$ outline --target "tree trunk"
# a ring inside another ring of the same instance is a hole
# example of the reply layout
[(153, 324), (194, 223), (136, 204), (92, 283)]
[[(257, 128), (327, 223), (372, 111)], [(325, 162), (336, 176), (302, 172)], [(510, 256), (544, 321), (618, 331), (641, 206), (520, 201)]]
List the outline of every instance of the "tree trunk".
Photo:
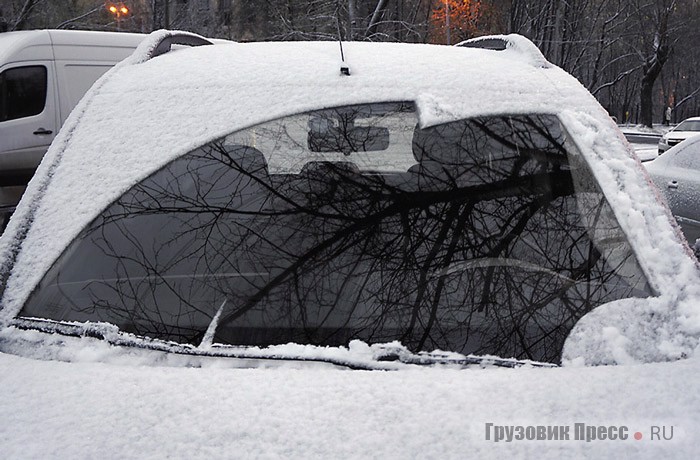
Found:
[(655, 77), (648, 79), (646, 74), (642, 81), (640, 93), (640, 111), (641, 121), (644, 126), (651, 128), (653, 120), (653, 89)]
[(670, 54), (668, 31), (668, 19), (676, 3), (672, 1), (671, 5), (661, 11), (659, 19), (659, 23), (654, 42), (654, 49), (653, 53), (647, 60), (643, 68), (644, 72), (641, 82), (640, 99), (640, 107), (641, 123), (645, 126), (651, 128), (653, 123), (653, 90), (654, 84)]
[(367, 38), (371, 38), (376, 32), (379, 23), (382, 19), (386, 5), (388, 0), (378, 0), (376, 7), (372, 15), (368, 26), (365, 34)]
[(348, 14), (348, 23), (346, 36), (346, 40), (351, 41), (356, 39), (355, 34), (356, 36), (356, 4), (355, 0), (348, 0), (347, 4)]

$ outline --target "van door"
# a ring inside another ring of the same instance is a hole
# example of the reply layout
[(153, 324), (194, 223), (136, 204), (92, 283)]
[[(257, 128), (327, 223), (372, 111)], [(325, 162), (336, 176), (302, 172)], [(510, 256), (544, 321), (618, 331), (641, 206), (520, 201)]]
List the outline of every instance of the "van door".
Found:
[(0, 185), (7, 185), (18, 177), (32, 172), (39, 163), (58, 130), (55, 71), (52, 61), (25, 61), (25, 62), (9, 64), (0, 69)]
[(57, 77), (57, 83), (59, 98), (59, 111), (61, 124), (65, 121), (71, 112), (85, 94), (100, 77), (114, 66), (117, 62), (93, 62), (56, 60), (55, 62)]

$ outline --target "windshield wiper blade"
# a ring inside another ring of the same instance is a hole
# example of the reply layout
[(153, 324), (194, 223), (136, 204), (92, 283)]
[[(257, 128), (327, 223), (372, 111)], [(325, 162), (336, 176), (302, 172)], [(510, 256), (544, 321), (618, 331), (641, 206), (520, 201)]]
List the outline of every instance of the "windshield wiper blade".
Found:
[(484, 367), (493, 366), (497, 367), (514, 368), (525, 366), (549, 368), (554, 368), (559, 367), (557, 364), (530, 360), (524, 360), (512, 358), (503, 358), (495, 356), (491, 356), (463, 355), (458, 353), (437, 351), (431, 352), (424, 352), (414, 353), (402, 346), (383, 346), (375, 351), (375, 359), (378, 361), (397, 361), (406, 364), (410, 364), (427, 366), (438, 365), (465, 367), (475, 366)]
[[(324, 363), (356, 370), (398, 370), (404, 365), (435, 366), (441, 365), (460, 368), (479, 367), (493, 367), (515, 368), (525, 366), (545, 368), (560, 367), (552, 363), (487, 356), (463, 355), (458, 353), (438, 351), (413, 353), (407, 348), (397, 342), (367, 346), (367, 354), (354, 355), (342, 346), (335, 351), (343, 350), (347, 353), (337, 353), (325, 347), (320, 347), (317, 353), (309, 353), (309, 350), (283, 350), (284, 346), (272, 346), (265, 348), (226, 345), (211, 343), (209, 338), (198, 347), (139, 336), (122, 332), (116, 325), (105, 323), (76, 323), (22, 317), (13, 319), (12, 325), (22, 330), (38, 330), (45, 333), (104, 340), (113, 345), (133, 347), (156, 351), (194, 356), (205, 358), (235, 358), (243, 360), (257, 360), (311, 362)], [(214, 319), (210, 325), (212, 335), (216, 326)], [(223, 310), (227, 302), (223, 302), (219, 309)]]

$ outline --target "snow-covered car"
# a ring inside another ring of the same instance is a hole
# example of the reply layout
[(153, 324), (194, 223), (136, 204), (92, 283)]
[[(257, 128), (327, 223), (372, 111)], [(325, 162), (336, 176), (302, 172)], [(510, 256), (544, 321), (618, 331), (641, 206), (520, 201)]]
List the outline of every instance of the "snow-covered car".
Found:
[[(406, 457), (451, 458), (526, 455), (550, 438), (543, 459), (577, 455), (692, 455), (700, 403), (687, 384), (698, 376), (695, 354), (700, 335), (700, 271), (672, 216), (614, 122), (578, 81), (546, 60), (533, 44), (517, 34), (477, 39), (458, 46), (325, 42), (228, 44), (162, 52), (178, 36), (163, 30), (148, 37), (131, 57), (107, 73), (84, 97), (51, 146), (0, 240), (0, 371), (2, 456), (229, 457)], [(661, 425), (676, 428), (667, 444), (646, 442)], [(406, 372), (336, 372), (339, 368)], [(592, 368), (598, 364), (642, 365)]]
[(669, 206), (689, 243), (696, 248), (696, 252), (700, 250), (700, 244), (695, 243), (700, 237), (700, 137), (696, 136), (668, 150), (666, 154), (646, 165), (647, 169), (658, 188), (662, 191)]
[(672, 147), (691, 137), (697, 136), (700, 132), (700, 117), (693, 117), (685, 120), (680, 123), (670, 131), (663, 135), (659, 141), (658, 148), (658, 153), (661, 154), (665, 152)]

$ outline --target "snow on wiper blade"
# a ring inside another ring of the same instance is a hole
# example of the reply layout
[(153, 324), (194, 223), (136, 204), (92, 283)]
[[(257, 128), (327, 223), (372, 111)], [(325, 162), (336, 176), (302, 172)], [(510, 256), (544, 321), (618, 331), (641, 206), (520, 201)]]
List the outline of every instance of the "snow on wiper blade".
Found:
[[(484, 367), (494, 366), (512, 368), (524, 366), (543, 367), (559, 367), (554, 364), (527, 360), (507, 359), (494, 356), (478, 356), (440, 351), (414, 353), (398, 342), (370, 345), (358, 340), (351, 341), (347, 347), (316, 346), (290, 343), (282, 345), (272, 345), (265, 347), (239, 346), (210, 343), (211, 339), (203, 340), (203, 346), (199, 347), (138, 336), (120, 331), (116, 325), (105, 323), (90, 323), (60, 322), (35, 318), (15, 318), (11, 325), (21, 330), (36, 330), (50, 334), (102, 340), (112, 345), (180, 355), (187, 355), (193, 358), (231, 358), (243, 360), (255, 360), (324, 363), (351, 369), (372, 370), (398, 370), (408, 365), (443, 365), (464, 368), (475, 366)], [(63, 353), (67, 353), (63, 339), (59, 339)], [(93, 345), (83, 344), (82, 348), (88, 348)], [(76, 350), (82, 347), (76, 344)]]
[(447, 365), (463, 367), (475, 366), (486, 367), (491, 366), (513, 368), (525, 366), (553, 368), (560, 367), (556, 364), (529, 360), (521, 360), (513, 358), (504, 358), (492, 356), (463, 355), (458, 353), (437, 351), (413, 353), (402, 346), (385, 346), (374, 352), (376, 361), (397, 361), (405, 364), (424, 365)]

